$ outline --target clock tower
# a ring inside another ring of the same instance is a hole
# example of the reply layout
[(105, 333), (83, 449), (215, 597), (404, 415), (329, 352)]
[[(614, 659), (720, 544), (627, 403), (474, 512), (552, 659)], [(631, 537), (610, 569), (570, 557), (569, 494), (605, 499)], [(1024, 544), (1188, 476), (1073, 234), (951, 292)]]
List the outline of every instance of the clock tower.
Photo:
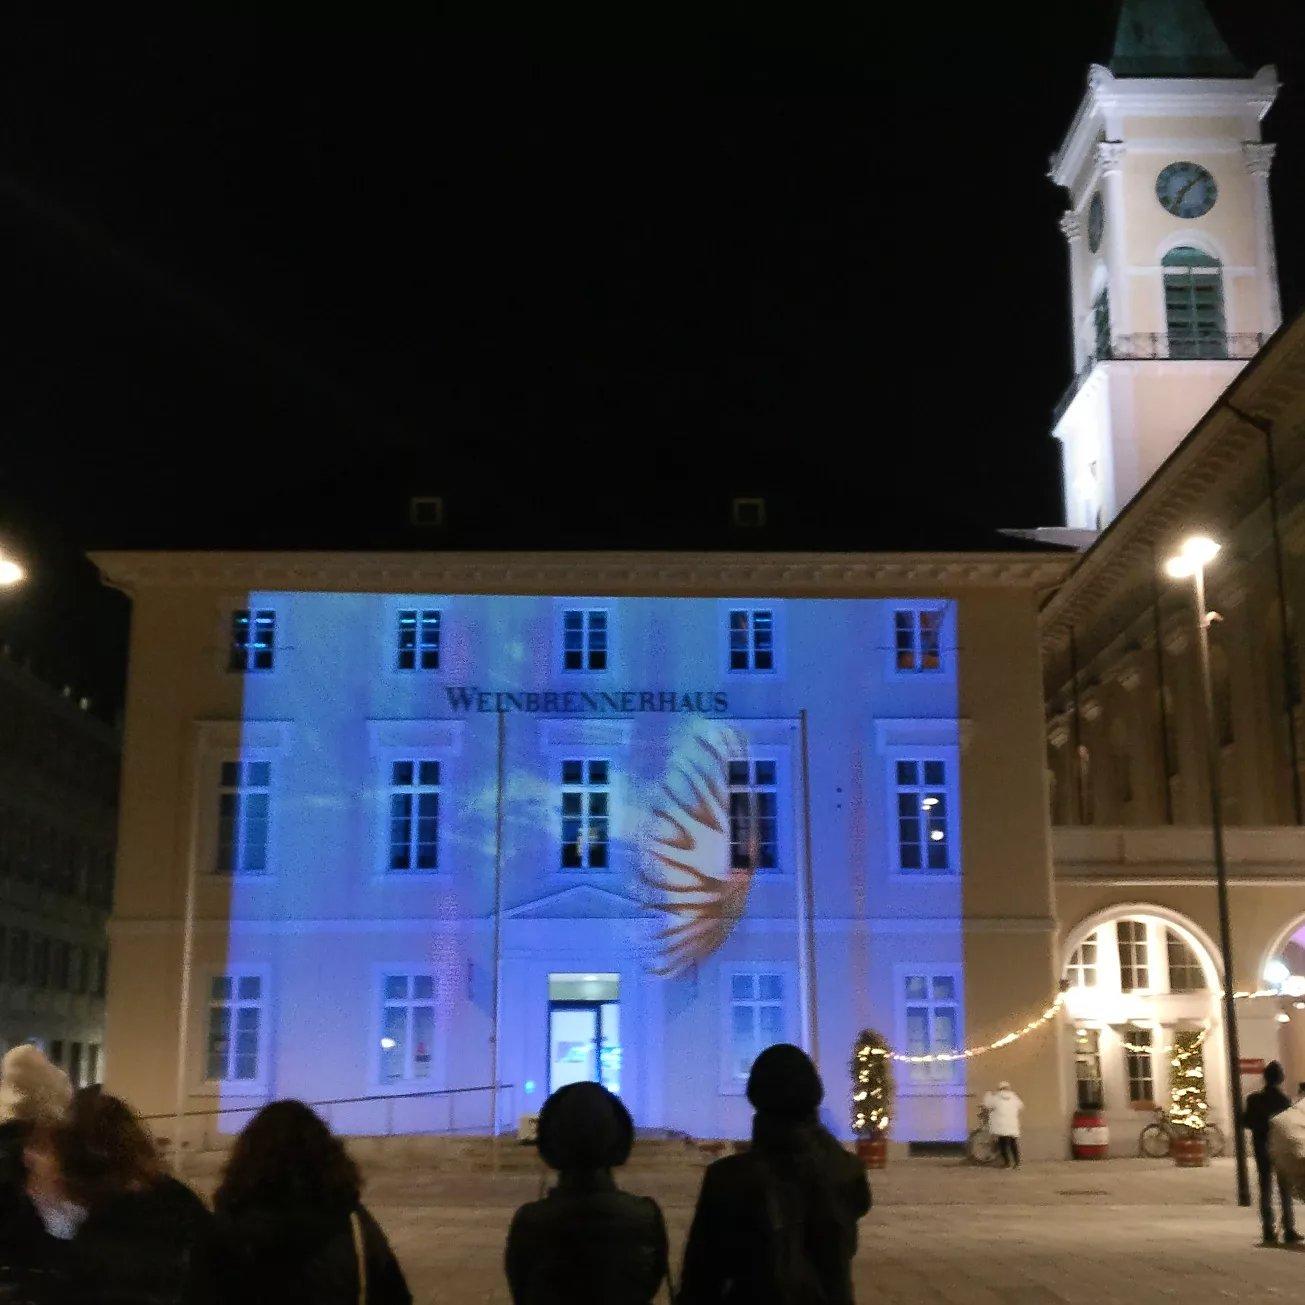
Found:
[(1276, 70), (1269, 66), (1252, 75), (1231, 55), (1202, 0), (1123, 0), (1110, 65), (1092, 67), (1085, 96), (1049, 173), (1070, 197), (1060, 225), (1069, 243), (1074, 379), (1057, 411), (1054, 432), (1062, 447), (1067, 526), (1076, 530), (1101, 530), (1120, 512), (1281, 323), (1268, 185), (1273, 146), (1262, 142), (1260, 124), (1277, 94)]

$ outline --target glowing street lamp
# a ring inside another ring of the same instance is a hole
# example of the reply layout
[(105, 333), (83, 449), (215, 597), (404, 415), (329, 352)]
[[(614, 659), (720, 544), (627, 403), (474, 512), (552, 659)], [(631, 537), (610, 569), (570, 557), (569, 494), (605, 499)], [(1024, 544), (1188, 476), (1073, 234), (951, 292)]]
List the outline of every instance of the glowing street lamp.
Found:
[(1165, 570), (1172, 578), (1192, 580), (1202, 689), (1204, 734), (1211, 806), (1211, 821), (1224, 980), (1223, 991), (1226, 1054), (1232, 1104), (1232, 1128), (1236, 1152), (1238, 1203), (1243, 1207), (1251, 1204), (1245, 1137), (1241, 1124), (1243, 1105), (1240, 1074), (1240, 1050), (1233, 991), (1235, 986), (1223, 830), (1219, 756), (1216, 740), (1209, 649), (1209, 627), (1219, 614), (1207, 612), (1204, 576), (1205, 567), (1218, 555), (1221, 546), (1205, 536), (1192, 536), (1183, 543), (1180, 551), (1166, 562)]
[(0, 548), (0, 588), (10, 588), (21, 584), (26, 578), (26, 571), (20, 563)]

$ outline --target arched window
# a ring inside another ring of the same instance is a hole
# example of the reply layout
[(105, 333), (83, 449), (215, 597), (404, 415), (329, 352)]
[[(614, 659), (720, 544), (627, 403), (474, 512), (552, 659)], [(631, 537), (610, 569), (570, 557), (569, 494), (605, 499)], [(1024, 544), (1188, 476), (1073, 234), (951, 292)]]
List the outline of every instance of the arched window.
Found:
[(1227, 358), (1228, 354), (1221, 265), (1218, 259), (1193, 247), (1181, 246), (1168, 252), (1162, 260), (1169, 358), (1181, 359)]

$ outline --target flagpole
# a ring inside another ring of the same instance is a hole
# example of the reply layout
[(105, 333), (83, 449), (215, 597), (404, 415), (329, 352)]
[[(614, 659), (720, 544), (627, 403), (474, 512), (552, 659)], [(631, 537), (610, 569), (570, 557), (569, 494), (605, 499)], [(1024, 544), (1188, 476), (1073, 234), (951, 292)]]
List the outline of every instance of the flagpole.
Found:
[(183, 921), (181, 984), (179, 998), (175, 1112), (173, 1133), (172, 1160), (175, 1174), (180, 1178), (183, 1168), (182, 1134), (188, 1093), (187, 1070), (189, 1055), (189, 1032), (193, 961), (193, 946), (197, 868), (196, 864), (199, 821), (199, 749), (192, 749), (191, 797), (188, 845), (186, 849), (186, 886)]
[(504, 781), (505, 714), (500, 711), (497, 715), (496, 821), (495, 848), (492, 993), (493, 1023), (491, 1042), (491, 1094), (493, 1171), (497, 1176), (500, 1166), (499, 1071), (500, 998), (502, 874)]
[(804, 874), (802, 906), (805, 917), (806, 989), (806, 1013), (809, 1029), (809, 1054), (814, 1062), (819, 1066), (819, 1038), (813, 881), (808, 732), (807, 710), (803, 708), (800, 713), (800, 732), (804, 833)]

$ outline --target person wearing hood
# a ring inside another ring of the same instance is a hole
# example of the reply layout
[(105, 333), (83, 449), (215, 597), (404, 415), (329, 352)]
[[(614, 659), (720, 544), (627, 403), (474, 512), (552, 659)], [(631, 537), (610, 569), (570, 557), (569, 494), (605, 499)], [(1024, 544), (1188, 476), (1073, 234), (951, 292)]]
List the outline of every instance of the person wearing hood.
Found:
[(715, 1161), (706, 1171), (686, 1245), (679, 1305), (714, 1305), (728, 1300), (754, 1305), (853, 1305), (851, 1266), (857, 1247), (857, 1222), (871, 1209), (871, 1194), (864, 1167), (817, 1121), (824, 1088), (814, 1064), (799, 1047), (780, 1043), (763, 1051), (754, 1063), (747, 1084), (747, 1097), (755, 1110), (750, 1150)]
[(661, 1210), (654, 1200), (622, 1192), (611, 1174), (628, 1159), (634, 1142), (634, 1123), (621, 1100), (597, 1083), (583, 1082), (564, 1086), (550, 1096), (542, 1108), (536, 1129), (540, 1158), (560, 1176), (545, 1198), (523, 1205), (514, 1215), (506, 1243), (505, 1267), (513, 1305), (651, 1305), (669, 1269), (668, 1237)]
[(46, 1198), (46, 1186), (37, 1183), (35, 1200), (29, 1190), (28, 1148), (45, 1149), (53, 1129), (62, 1118), (73, 1096), (69, 1078), (33, 1045), (20, 1045), (10, 1050), (0, 1063), (0, 1291), (12, 1292), (17, 1300), (33, 1291), (37, 1278), (43, 1278), (52, 1268), (59, 1244), (47, 1231), (43, 1217), (56, 1209), (54, 1200)]
[(362, 1179), (343, 1143), (305, 1103), (284, 1099), (261, 1108), (237, 1139), (215, 1196), (213, 1233), (197, 1250), (187, 1305), (409, 1305), (412, 1298), (397, 1260), (382, 1230), (361, 1202)]
[(1024, 1104), (1007, 1081), (1002, 1081), (995, 1092), (988, 1093), (984, 1100), (984, 1107), (988, 1114), (988, 1127), (996, 1138), (1005, 1168), (1020, 1168), (1019, 1142), (1020, 1132), (1020, 1118)]
[(68, 1305), (182, 1305), (193, 1247), (206, 1233), (211, 1217), (199, 1196), (167, 1173), (151, 1135), (127, 1104), (94, 1086), (76, 1093), (65, 1117), (53, 1130), (48, 1156), (29, 1143), (29, 1168), (65, 1212), (67, 1251), (52, 1280), (51, 1301)]
[[(1269, 1153), (1270, 1127), (1273, 1119), (1291, 1108), (1292, 1102), (1282, 1090), (1285, 1073), (1279, 1061), (1270, 1061), (1263, 1070), (1264, 1088), (1249, 1095), (1244, 1106), (1241, 1126), (1251, 1132), (1254, 1158), (1258, 1176), (1259, 1198), (1264, 1243), (1271, 1246), (1278, 1242), (1272, 1195), (1275, 1176)], [(1303, 1241), (1295, 1226), (1291, 1184), (1285, 1177), (1277, 1174), (1276, 1179), (1282, 1211), (1283, 1239), (1290, 1246)]]

